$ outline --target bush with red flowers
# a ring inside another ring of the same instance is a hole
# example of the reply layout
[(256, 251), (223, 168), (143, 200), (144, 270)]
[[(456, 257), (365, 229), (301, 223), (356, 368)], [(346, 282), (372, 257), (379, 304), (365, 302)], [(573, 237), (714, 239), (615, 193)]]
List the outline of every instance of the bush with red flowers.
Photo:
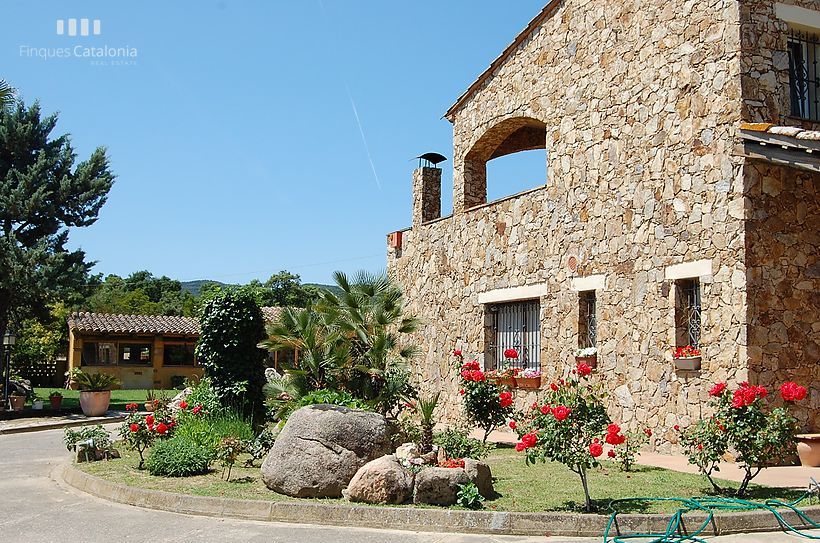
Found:
[(542, 405), (534, 404), (527, 415), (516, 424), (516, 430), (521, 438), (515, 449), (525, 453), (527, 464), (538, 462), (555, 461), (562, 463), (579, 476), (584, 491), (586, 512), (593, 510), (587, 480), (587, 470), (600, 466), (598, 459), (603, 453), (603, 445), (600, 441), (610, 423), (603, 401), (604, 396), (599, 385), (593, 385), (588, 380), (589, 373), (577, 367), (568, 380), (557, 383), (546, 394), (546, 403)]
[(792, 382), (783, 383), (780, 390), (785, 406), (772, 408), (768, 405), (768, 389), (743, 382), (734, 391), (730, 391), (725, 383), (718, 383), (709, 392), (715, 414), (681, 433), (681, 443), (691, 463), (697, 466), (718, 492), (725, 491), (712, 479), (712, 474), (719, 470), (718, 463), (729, 450), (735, 454), (737, 464), (744, 470), (744, 477), (736, 493), (739, 498), (744, 495), (752, 479), (765, 467), (795, 451), (794, 435), (797, 421), (790, 413), (789, 409), (792, 403), (804, 399), (807, 393), (806, 388)]
[(677, 359), (686, 358), (693, 358), (702, 356), (701, 351), (697, 348), (688, 344), (687, 346), (678, 347), (674, 348), (672, 352), (673, 358)]
[(128, 415), (118, 431), (125, 445), (138, 453), (140, 461), (137, 469), (143, 469), (145, 460), (144, 453), (158, 438), (169, 436), (176, 424), (170, 413), (163, 409), (156, 412), (146, 414), (138, 413), (138, 404), (128, 404), (126, 407), (128, 411)]
[(641, 447), (647, 443), (652, 434), (651, 428), (646, 428), (639, 432), (622, 432), (621, 428), (615, 424), (610, 424), (607, 428), (607, 434), (605, 438), (606, 443), (613, 446), (607, 455), (617, 461), (621, 470), (626, 472), (630, 472), (635, 462), (635, 458)]
[(496, 384), (487, 380), (477, 361), (464, 362), (460, 351), (454, 352), (456, 366), (460, 375), (464, 412), (469, 422), (481, 428), (484, 432), (483, 442), (486, 443), (490, 433), (496, 428), (504, 424), (512, 417), (512, 394), (508, 391), (504, 390)]

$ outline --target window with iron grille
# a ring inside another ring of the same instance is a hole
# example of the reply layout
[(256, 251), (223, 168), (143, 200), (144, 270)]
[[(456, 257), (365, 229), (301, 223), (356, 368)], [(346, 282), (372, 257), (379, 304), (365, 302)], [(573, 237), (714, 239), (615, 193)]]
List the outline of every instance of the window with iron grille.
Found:
[[(540, 369), (540, 305), (538, 300), (529, 300), (520, 302), (495, 304), (488, 307), (490, 325), (488, 332), (486, 369), (497, 369), (501, 367), (517, 367), (527, 369)], [(511, 348), (515, 349), (519, 355), (518, 359), (505, 360), (504, 351)]]
[(596, 292), (594, 291), (584, 291), (579, 293), (578, 348), (597, 347), (597, 329), (596, 306)]
[(676, 346), (678, 347), (690, 345), (694, 347), (700, 347), (701, 331), (701, 292), (699, 279), (683, 279), (675, 281), (676, 289)]
[(791, 30), (787, 43), (789, 59), (789, 86), (791, 110), (791, 115), (816, 121), (820, 120), (820, 77), (818, 77), (818, 61), (820, 61), (820, 38), (815, 34), (795, 30)]

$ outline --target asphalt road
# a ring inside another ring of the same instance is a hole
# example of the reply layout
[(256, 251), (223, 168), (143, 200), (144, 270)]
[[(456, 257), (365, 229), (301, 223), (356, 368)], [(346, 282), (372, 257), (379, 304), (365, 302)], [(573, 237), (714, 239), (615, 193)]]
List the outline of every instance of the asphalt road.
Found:
[[(57, 542), (61, 543), (84, 542), (211, 542), (321, 543), (340, 542), (369, 543), (488, 543), (493, 542), (548, 543), (600, 542), (600, 538), (545, 538), (425, 533), (372, 529), (259, 522), (193, 516), (145, 509), (108, 502), (78, 491), (52, 479), (51, 473), (55, 466), (70, 458), (62, 444), (62, 429), (32, 433), (0, 435), (0, 543)], [(751, 536), (743, 535), (714, 538), (714, 543), (773, 543), (806, 541), (799, 538), (782, 534), (762, 534)]]

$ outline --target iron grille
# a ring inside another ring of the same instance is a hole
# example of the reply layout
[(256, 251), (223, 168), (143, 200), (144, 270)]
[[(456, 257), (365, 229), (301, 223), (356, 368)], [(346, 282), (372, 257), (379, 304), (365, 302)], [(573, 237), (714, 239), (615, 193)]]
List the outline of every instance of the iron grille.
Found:
[(818, 77), (818, 56), (820, 56), (820, 40), (816, 34), (810, 34), (803, 32), (791, 30), (787, 44), (789, 59), (789, 86), (791, 109), (791, 115), (816, 121), (820, 120), (820, 77)]
[(685, 335), (688, 345), (695, 347), (700, 347), (701, 329), (701, 294), (699, 281), (695, 280), (683, 281), (678, 285), (683, 322), (681, 323), (685, 329)]
[(596, 291), (581, 292), (580, 300), (582, 333), (580, 336), (579, 348), (597, 347), (597, 329), (596, 306)]
[[(538, 301), (527, 301), (494, 305), (489, 308), (492, 323), (491, 336), (488, 345), (488, 352), (487, 369), (497, 369), (501, 367), (517, 367), (525, 369), (540, 369), (540, 305)], [(505, 360), (504, 351), (511, 348), (515, 349), (520, 356), (516, 359)]]

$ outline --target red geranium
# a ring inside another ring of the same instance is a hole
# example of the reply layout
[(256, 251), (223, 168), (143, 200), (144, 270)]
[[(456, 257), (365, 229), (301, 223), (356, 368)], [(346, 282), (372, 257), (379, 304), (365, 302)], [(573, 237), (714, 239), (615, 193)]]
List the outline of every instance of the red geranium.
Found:
[(568, 417), (571, 412), (571, 409), (566, 407), (562, 405), (559, 405), (552, 409), (552, 413), (555, 418), (559, 421), (564, 421)]
[(616, 453), (614, 449), (610, 449), (607, 454), (608, 454), (608, 457), (613, 458), (617, 457), (616, 456)]
[(505, 349), (504, 354), (503, 352), (505, 358), (510, 359), (516, 359), (520, 356), (519, 355), (516, 349), (512, 348), (507, 348), (509, 349)]
[(505, 408), (509, 406), (513, 403), (512, 393), (508, 391), (504, 391), (499, 394), (499, 399), (501, 407)]
[(515, 420), (511, 420), (509, 423), (509, 427), (513, 430), (515, 430), (517, 426), (517, 424)]
[(577, 369), (577, 373), (580, 377), (584, 377), (590, 375), (593, 369), (587, 364), (582, 362), (577, 364), (576, 371)]
[(601, 444), (597, 442), (593, 442), (593, 443), (589, 445), (589, 451), (592, 456), (596, 458), (600, 456), (603, 452), (603, 448)]
[(540, 410), (543, 415), (548, 415), (551, 411), (551, 409), (549, 405), (545, 405), (541, 406)]
[(728, 385), (724, 382), (720, 383), (716, 383), (709, 391), (709, 395), (714, 397), (719, 396), (726, 390), (727, 386)]
[(791, 402), (799, 401), (805, 399), (807, 395), (807, 388), (792, 381), (788, 381), (781, 384), (780, 391), (781, 395), (784, 401)]
[(461, 357), (462, 355), (462, 351), (459, 349), (457, 349), (453, 351), (453, 355), (457, 357)]
[(126, 410), (129, 411), (136, 411), (138, 408), (138, 404), (134, 403), (130, 403), (126, 405)]

